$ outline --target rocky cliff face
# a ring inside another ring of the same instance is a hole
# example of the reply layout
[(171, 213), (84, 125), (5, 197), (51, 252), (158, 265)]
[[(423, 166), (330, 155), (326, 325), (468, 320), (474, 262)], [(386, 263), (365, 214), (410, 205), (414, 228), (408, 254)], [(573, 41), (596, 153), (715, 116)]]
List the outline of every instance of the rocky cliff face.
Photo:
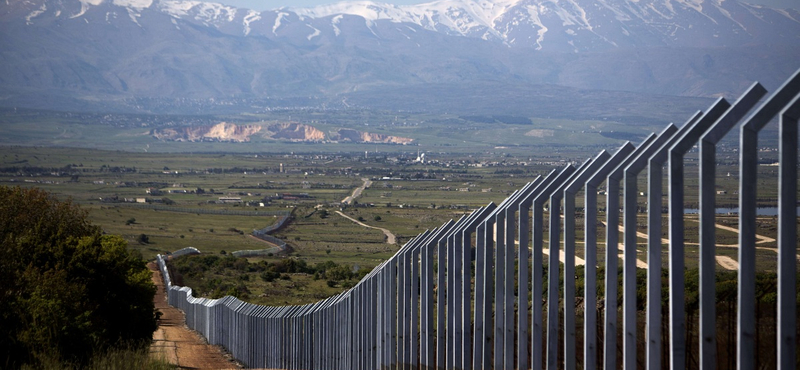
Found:
[(294, 141), (317, 142), (325, 141), (325, 134), (321, 131), (311, 126), (298, 123), (279, 123), (269, 126), (268, 131), (271, 132), (267, 135), (274, 139), (278, 139)]
[(263, 127), (256, 125), (238, 125), (230, 123), (222, 122), (213, 126), (186, 127), (161, 129), (152, 131), (153, 136), (160, 140), (177, 141), (188, 141), (192, 142), (205, 141), (249, 142), (251, 136), (261, 131)]
[(412, 143), (413, 139), (373, 133), (363, 132), (351, 129), (339, 129), (331, 134), (331, 139), (338, 141), (364, 142), (369, 143), (381, 143), (404, 144)]
[(153, 130), (152, 135), (159, 140), (174, 141), (188, 141), (192, 142), (209, 141), (249, 142), (252, 136), (263, 131), (263, 137), (268, 139), (304, 142), (344, 141), (355, 142), (401, 144), (410, 144), (414, 139), (358, 131), (353, 129), (339, 129), (332, 131), (327, 135), (322, 131), (312, 126), (294, 122), (272, 124), (265, 128), (259, 125), (239, 125), (223, 122), (216, 125), (210, 126), (184, 127)]

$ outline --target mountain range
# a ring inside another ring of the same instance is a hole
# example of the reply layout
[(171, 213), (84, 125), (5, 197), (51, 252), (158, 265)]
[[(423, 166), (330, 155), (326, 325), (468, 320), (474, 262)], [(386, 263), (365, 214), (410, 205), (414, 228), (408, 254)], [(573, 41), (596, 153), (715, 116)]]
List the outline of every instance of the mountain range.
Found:
[(359, 0), (312, 8), (284, 8), (261, 12), (194, 0), (3, 0), (0, 4), (0, 106), (77, 110), (84, 109), (144, 112), (193, 112), (234, 106), (238, 108), (289, 106), (352, 107), (448, 111), (501, 111), (529, 114), (532, 101), (546, 102), (551, 94), (567, 100), (602, 91), (616, 99), (639, 96), (701, 97), (736, 96), (756, 79), (772, 88), (800, 66), (800, 12), (795, 9), (774, 9), (731, 0), (444, 0), (404, 7)]

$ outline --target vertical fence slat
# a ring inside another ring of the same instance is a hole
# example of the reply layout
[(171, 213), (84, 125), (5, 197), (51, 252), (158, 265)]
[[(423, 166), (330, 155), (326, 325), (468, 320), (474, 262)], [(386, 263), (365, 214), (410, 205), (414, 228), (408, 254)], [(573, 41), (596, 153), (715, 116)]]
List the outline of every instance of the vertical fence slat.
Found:
[(797, 244), (797, 188), (798, 119), (800, 115), (800, 95), (798, 95), (791, 104), (781, 113), (779, 153), (780, 157), (779, 171), (778, 258), (778, 288), (777, 357), (779, 369), (793, 369), (796, 365), (796, 346), (797, 342), (796, 333), (797, 322), (796, 311), (796, 302)]
[(494, 279), (494, 305), (495, 309), (494, 322), (494, 369), (501, 370), (501, 369), (508, 370), (505, 366), (504, 362), (505, 356), (505, 290), (504, 285), (505, 277), (505, 237), (505, 214), (501, 212), (495, 216), (494, 231), (495, 250)]
[(716, 204), (715, 200), (716, 188), (716, 145), (744, 116), (758, 101), (767, 91), (759, 84), (755, 82), (722, 117), (702, 135), (699, 142), (700, 152), (699, 175), (700, 187), (699, 200), (700, 234), (699, 291), (700, 331), (699, 335), (700, 343), (699, 355), (701, 368), (710, 369), (716, 367), (716, 317), (715, 313), (716, 297), (715, 289), (716, 275), (715, 270), (716, 266), (715, 213)]
[[(588, 307), (597, 307), (596, 286), (597, 244), (597, 194), (598, 186), (607, 176), (609, 172), (615, 168), (634, 151), (635, 147), (629, 142), (625, 142), (602, 167), (595, 171), (585, 182), (585, 233), (585, 282), (584, 287), (585, 301), (584, 340), (584, 369), (595, 370), (597, 361), (597, 317), (595, 311)], [(651, 135), (645, 142), (653, 139), (656, 135)]]
[(493, 241), (494, 219), (490, 218), (483, 223), (482, 227), (485, 257), (484, 262), (484, 271), (483, 315), (481, 317), (483, 329), (483, 338), (481, 338), (481, 360), (480, 364), (484, 370), (492, 369), (493, 362), (493, 358), (492, 354), (494, 341), (494, 327), (492, 311), (494, 295), (494, 256)]
[(474, 320), (472, 362), (472, 368), (478, 370), (489, 369), (484, 363), (485, 353), (484, 327), (485, 329), (485, 304), (486, 296), (485, 292), (487, 263), (486, 265), (486, 248), (485, 223), (481, 223), (476, 230), (475, 261), (475, 275)]
[(532, 245), (531, 268), (531, 277), (530, 281), (532, 286), (531, 293), (531, 341), (530, 345), (531, 353), (531, 358), (530, 367), (533, 369), (541, 369), (544, 362), (542, 357), (544, 344), (543, 341), (543, 327), (542, 294), (543, 244), (543, 203), (545, 198), (539, 197), (555, 180), (560, 174), (557, 170), (553, 170), (548, 175), (536, 191), (522, 202), (527, 205), (530, 204), (531, 210), (531, 241)]
[[(550, 200), (550, 254), (551, 258), (549, 274), (549, 282), (553, 282), (552, 275), (553, 239), (559, 239), (558, 234), (553, 235), (553, 223), (560, 224), (558, 217), (553, 217), (553, 210), (559, 207), (558, 202), (554, 203), (551, 197), (557, 192), (565, 182), (576, 170), (574, 166), (568, 164), (549, 182), (535, 193), (532, 202), (533, 216), (533, 260), (531, 281), (533, 285), (532, 294), (532, 348), (532, 357), (531, 366), (541, 366), (542, 361), (541, 357), (542, 311), (541, 299), (542, 295), (542, 264), (543, 242), (542, 238), (543, 214), (543, 205), (545, 201)], [(544, 362), (547, 368), (555, 368), (557, 361), (557, 351), (551, 347), (554, 340), (557, 344), (557, 332), (554, 336), (549, 327), (552, 322), (552, 316), (548, 315), (547, 355)], [(557, 285), (558, 277), (558, 252), (555, 251), (556, 261), (555, 279)], [(548, 312), (552, 312), (550, 304), (552, 300), (548, 299)], [(553, 294), (550, 284), (548, 294)], [(556, 288), (555, 302), (558, 301)]]
[[(596, 156), (565, 185), (563, 190), (564, 208), (564, 252), (565, 256), (564, 267), (564, 309), (563, 322), (565, 335), (564, 340), (564, 349), (565, 369), (574, 369), (577, 362), (577, 356), (575, 344), (576, 339), (575, 308), (575, 272), (576, 218), (576, 211), (575, 198), (577, 193), (591, 175), (603, 166), (611, 156), (604, 149)], [(589, 311), (588, 301), (584, 306), (584, 311)]]
[(437, 324), (436, 335), (436, 346), (437, 350), (436, 361), (436, 369), (445, 369), (445, 364), (446, 334), (445, 330), (446, 318), (445, 307), (446, 309), (445, 299), (446, 279), (445, 274), (446, 264), (447, 242), (446, 238), (442, 238), (438, 243), (437, 248), (437, 260), (438, 264), (437, 277), (437, 296), (436, 307), (437, 313), (436, 320)]
[(684, 283), (685, 249), (683, 234), (684, 230), (684, 161), (683, 157), (701, 137), (701, 135), (731, 106), (721, 97), (699, 120), (690, 126), (671, 147), (668, 155), (669, 201), (669, 305), (670, 354), (671, 369), (686, 367), (685, 318)]
[(619, 240), (619, 212), (620, 182), (623, 178), (625, 168), (635, 160), (641, 157), (643, 153), (651, 148), (659, 147), (678, 130), (674, 125), (670, 124), (656, 136), (652, 136), (646, 140), (647, 144), (642, 144), (613, 170), (609, 172), (606, 181), (607, 192), (606, 207), (606, 254), (605, 295), (604, 346), (604, 368), (616, 368), (617, 324), (617, 301), (618, 283), (617, 279)]

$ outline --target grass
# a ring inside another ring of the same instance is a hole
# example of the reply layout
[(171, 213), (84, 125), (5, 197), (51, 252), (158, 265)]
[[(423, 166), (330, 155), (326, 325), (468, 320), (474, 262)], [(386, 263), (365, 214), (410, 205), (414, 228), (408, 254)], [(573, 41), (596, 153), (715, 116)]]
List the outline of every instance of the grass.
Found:
[(104, 351), (100, 351), (88, 360), (87, 364), (83, 365), (60, 361), (57, 355), (50, 353), (40, 355), (38, 359), (40, 361), (38, 365), (24, 365), (20, 369), (29, 370), (35, 369), (42, 370), (71, 370), (75, 369), (90, 370), (104, 370), (108, 369), (129, 370), (170, 370), (177, 369), (177, 367), (169, 363), (164, 359), (151, 354), (148, 347), (140, 348), (123, 346), (118, 348), (114, 348)]
[[(309, 264), (296, 258), (292, 260), (281, 257), (249, 258), (239, 258), (224, 256), (195, 255), (183, 257), (169, 262), (171, 274), (176, 283), (193, 288), (193, 295), (214, 298), (219, 298), (226, 295), (232, 295), (251, 303), (276, 306), (285, 305), (298, 305), (312, 303), (331, 296), (357, 283), (358, 279), (370, 271), (375, 265), (366, 266), (347, 263), (334, 263), (329, 260)], [(328, 273), (329, 269), (338, 267), (350, 273), (356, 271), (352, 276), (345, 277)], [(296, 261), (304, 266), (292, 271), (281, 271), (279, 266), (290, 266), (286, 263)], [(318, 267), (322, 264), (328, 269)], [(275, 275), (266, 275), (275, 271)]]
[[(253, 231), (274, 224), (278, 219), (273, 216), (227, 216), (161, 211), (142, 209), (132, 206), (114, 206), (94, 205), (89, 207), (91, 220), (95, 223), (101, 225), (105, 233), (122, 235), (129, 240), (129, 247), (140, 251), (147, 259), (155, 258), (156, 254), (169, 252), (188, 247), (194, 247), (206, 253), (218, 253), (223, 250), (227, 251), (268, 248), (272, 246), (248, 235)], [(143, 245), (135, 240), (142, 234), (149, 236), (149, 243)], [(128, 224), (129, 219), (136, 219), (134, 223)]]
[[(263, 144), (239, 146), (231, 143), (174, 143), (169, 152), (153, 152), (158, 145), (152, 144), (149, 152), (56, 147), (0, 146), (0, 185), (40, 187), (63, 199), (68, 197), (88, 210), (90, 219), (108, 233), (124, 235), (132, 249), (139, 250), (146, 258), (191, 246), (209, 254), (271, 247), (247, 234), (276, 222), (272, 216), (237, 216), (200, 213), (156, 211), (127, 204), (101, 202), (100, 198), (168, 198), (178, 208), (217, 211), (295, 210), (293, 222), (275, 235), (290, 244), (293, 256), (312, 264), (329, 261), (371, 268), (392, 255), (405, 242), (428, 229), (432, 229), (491, 202), (500, 203), (516, 189), (566, 163), (581, 163), (598, 150), (616, 147), (588, 142), (581, 146), (548, 144), (532, 148), (457, 144), (462, 135), (480, 135), (478, 131), (464, 129), (451, 135), (452, 146), (428, 146), (412, 147), (347, 144), (335, 146), (285, 145), (263, 151)], [(735, 152), (720, 150), (717, 172), (718, 206), (738, 203)], [(759, 206), (774, 205), (778, 183), (775, 167), (759, 166)], [(690, 153), (685, 163), (685, 207), (697, 206), (697, 155)], [(388, 245), (379, 230), (364, 228), (333, 213), (338, 210), (367, 224), (388, 229), (398, 237), (398, 245)], [(344, 206), (339, 203), (367, 177), (374, 181), (357, 200), (359, 206)], [(776, 238), (775, 217), (759, 217), (756, 233)], [(773, 252), (759, 250), (758, 269), (774, 270), (776, 263)], [(265, 207), (213, 203), (223, 196), (241, 197), (244, 202), (265, 202)], [(686, 220), (686, 244), (691, 249), (698, 240), (698, 224)], [(734, 232), (716, 229), (718, 244), (735, 244), (738, 237)], [(520, 132), (513, 124), (489, 127), (508, 136), (519, 136)], [(719, 215), (716, 222), (737, 228), (738, 218)], [(446, 132), (439, 127), (420, 127), (420, 137)], [(307, 194), (306, 198), (277, 200), (274, 196), (282, 193)], [(417, 156), (417, 149), (423, 149), (429, 162), (423, 164), (411, 161)], [(578, 222), (578, 255), (582, 255), (582, 220)], [(639, 215), (637, 230), (647, 233), (645, 215)], [(638, 177), (638, 191), (647, 192), (647, 177)], [(599, 224), (598, 243), (604, 244), (606, 230)], [(54, 123), (31, 124), (35, 133)], [(145, 194), (148, 188), (161, 189), (162, 195), (153, 196)], [(646, 195), (637, 196), (638, 207), (646, 208)], [(606, 197), (598, 194), (598, 209), (604, 209)], [(666, 214), (662, 219), (662, 236), (668, 232)], [(769, 163), (774, 152), (764, 152), (762, 160)], [(582, 192), (575, 200), (579, 210), (583, 204)], [(189, 190), (187, 194), (169, 194), (169, 190)], [(147, 235), (148, 243), (137, 242), (142, 234)], [(572, 130), (566, 120), (559, 129)], [(268, 152), (282, 149), (292, 148), (277, 155)], [(643, 247), (646, 239), (637, 237), (637, 243)], [(369, 126), (377, 132), (390, 128)], [(334, 147), (342, 151), (320, 152)], [(413, 125), (397, 128), (412, 131)], [(776, 247), (775, 242), (758, 246)], [(323, 209), (329, 216), (319, 217)]]

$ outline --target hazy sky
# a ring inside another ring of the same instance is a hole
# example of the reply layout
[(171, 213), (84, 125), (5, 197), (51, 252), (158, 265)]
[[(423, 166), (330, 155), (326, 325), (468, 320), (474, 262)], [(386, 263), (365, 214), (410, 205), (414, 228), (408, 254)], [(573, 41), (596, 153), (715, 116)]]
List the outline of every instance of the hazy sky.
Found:
[[(210, 0), (216, 2), (238, 7), (256, 10), (270, 10), (282, 7), (307, 7), (319, 5), (336, 3), (341, 1), (333, 0)], [(800, 1), (796, 0), (743, 0), (746, 2), (757, 4), (762, 4), (773, 7), (780, 8), (800, 8)], [(389, 3), (401, 5), (404, 4), (414, 4), (431, 2), (436, 0), (372, 0), (376, 2)]]

